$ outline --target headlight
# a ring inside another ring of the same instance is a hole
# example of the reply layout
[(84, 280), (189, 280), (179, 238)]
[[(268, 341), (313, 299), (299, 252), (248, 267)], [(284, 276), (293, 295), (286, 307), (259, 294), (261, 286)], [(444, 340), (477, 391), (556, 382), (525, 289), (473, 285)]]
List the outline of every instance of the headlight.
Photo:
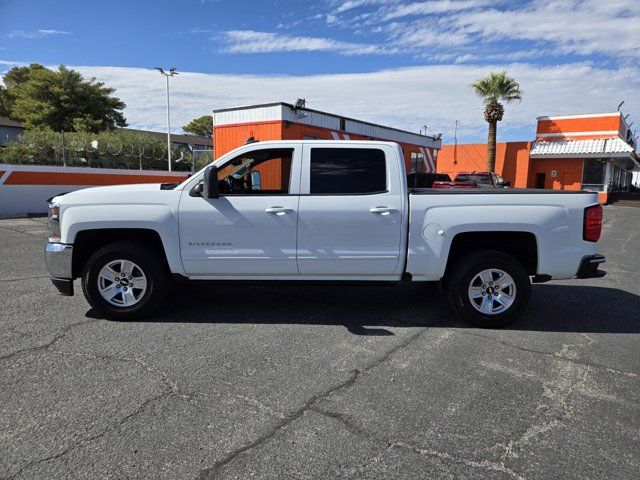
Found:
[(48, 218), (49, 242), (55, 243), (60, 241), (60, 208), (59, 204), (53, 203), (49, 203), (48, 207)]

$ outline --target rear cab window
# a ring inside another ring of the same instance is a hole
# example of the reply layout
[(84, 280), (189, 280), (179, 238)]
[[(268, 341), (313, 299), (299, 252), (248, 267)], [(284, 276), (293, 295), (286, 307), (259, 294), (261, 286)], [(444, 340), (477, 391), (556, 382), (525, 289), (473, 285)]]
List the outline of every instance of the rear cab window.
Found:
[(387, 192), (387, 168), (385, 154), (383, 150), (375, 148), (311, 148), (310, 157), (310, 195), (366, 195)]

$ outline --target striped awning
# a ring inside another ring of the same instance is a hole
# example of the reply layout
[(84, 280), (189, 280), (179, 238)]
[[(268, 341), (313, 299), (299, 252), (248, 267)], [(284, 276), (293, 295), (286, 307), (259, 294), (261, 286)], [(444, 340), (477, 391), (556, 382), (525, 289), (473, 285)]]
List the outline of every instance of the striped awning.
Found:
[(530, 154), (531, 158), (563, 157), (568, 158), (574, 157), (579, 158), (591, 157), (602, 158), (624, 157), (627, 158), (634, 155), (634, 148), (621, 139), (617, 138), (597, 139), (571, 140), (545, 141), (536, 141), (532, 146)]

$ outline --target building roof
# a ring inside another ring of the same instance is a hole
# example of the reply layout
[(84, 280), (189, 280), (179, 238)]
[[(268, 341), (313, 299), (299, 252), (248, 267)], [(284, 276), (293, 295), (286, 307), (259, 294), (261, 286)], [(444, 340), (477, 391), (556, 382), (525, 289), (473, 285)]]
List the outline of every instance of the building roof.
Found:
[(610, 117), (618, 117), (622, 115), (620, 111), (615, 112), (595, 113), (580, 114), (566, 115), (554, 115), (550, 116), (544, 115), (537, 117), (537, 120), (557, 120), (578, 119), (587, 118)]
[(435, 137), (382, 125), (305, 107), (297, 108), (293, 105), (285, 102), (276, 102), (272, 103), (249, 105), (213, 110), (214, 127), (229, 126), (262, 122), (279, 121), (308, 125), (322, 128), (332, 131), (333, 138), (338, 139), (340, 135), (349, 134), (354, 134), (375, 139), (381, 139), (439, 149), (441, 145), (441, 139)]
[(8, 127), (23, 128), (21, 123), (11, 119), (4, 117), (0, 117), (0, 126)]
[(615, 138), (599, 139), (569, 140), (547, 141), (536, 141), (532, 146), (530, 154), (530, 158), (561, 157), (568, 158), (572, 157), (579, 158), (585, 158), (594, 157), (598, 158), (609, 157), (629, 157), (634, 155), (634, 148), (616, 136)]

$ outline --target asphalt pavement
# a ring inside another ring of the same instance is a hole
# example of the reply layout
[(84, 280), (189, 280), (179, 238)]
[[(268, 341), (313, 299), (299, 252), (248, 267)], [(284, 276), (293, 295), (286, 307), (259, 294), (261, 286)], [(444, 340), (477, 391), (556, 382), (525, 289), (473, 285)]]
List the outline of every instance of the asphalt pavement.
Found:
[(599, 251), (608, 257), (604, 279), (556, 282), (534, 286), (531, 303), (524, 317), (512, 326), (496, 330), (474, 329), (455, 318), (436, 287), (418, 285), (387, 287), (285, 286), (176, 286), (163, 310), (147, 321), (123, 322), (103, 320), (87, 306), (76, 281), (76, 297), (59, 297), (47, 278), (42, 251), (46, 241), (45, 218), (0, 220), (0, 479), (74, 478), (233, 479), (429, 479), (449, 478), (542, 479), (637, 479), (640, 475), (640, 208), (613, 206), (605, 208), (605, 225)]

